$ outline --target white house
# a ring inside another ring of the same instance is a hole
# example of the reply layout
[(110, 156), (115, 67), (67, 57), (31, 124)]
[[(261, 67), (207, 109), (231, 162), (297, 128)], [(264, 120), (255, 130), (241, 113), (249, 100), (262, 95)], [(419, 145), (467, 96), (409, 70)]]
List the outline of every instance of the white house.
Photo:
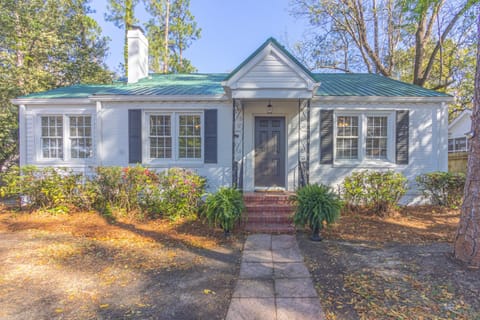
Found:
[(472, 110), (465, 110), (449, 124), (448, 131), (448, 153), (466, 152), (468, 149), (468, 140), (466, 135), (471, 131), (471, 122)]
[(447, 170), (447, 141), (448, 119), (447, 104), (453, 100), (451, 96), (373, 74), (335, 74), (311, 73), (274, 39), (268, 39), (230, 74), (148, 74), (148, 43), (140, 29), (128, 31), (129, 59), (129, 82), (109, 85), (76, 85), (21, 97), (13, 100), (19, 107), (20, 131), (20, 165), (65, 166), (89, 173), (96, 166), (127, 166), (139, 163), (159, 170), (171, 167), (191, 168), (207, 178), (210, 189), (232, 184), (246, 191), (263, 190), (293, 190), (307, 183), (338, 184), (355, 169), (390, 169), (404, 173), (412, 182), (416, 175), (430, 171)]

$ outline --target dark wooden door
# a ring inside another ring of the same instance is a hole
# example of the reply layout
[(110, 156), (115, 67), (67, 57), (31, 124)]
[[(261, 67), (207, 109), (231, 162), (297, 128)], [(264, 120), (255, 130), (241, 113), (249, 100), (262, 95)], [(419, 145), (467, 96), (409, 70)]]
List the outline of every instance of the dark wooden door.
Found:
[(255, 187), (285, 187), (285, 118), (279, 117), (255, 117)]

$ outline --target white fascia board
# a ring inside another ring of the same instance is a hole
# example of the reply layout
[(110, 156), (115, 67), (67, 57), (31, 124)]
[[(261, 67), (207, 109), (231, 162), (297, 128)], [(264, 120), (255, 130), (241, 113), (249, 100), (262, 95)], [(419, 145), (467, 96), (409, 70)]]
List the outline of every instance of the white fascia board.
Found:
[(250, 90), (236, 90), (232, 91), (232, 98), (237, 99), (253, 99), (257, 98), (262, 99), (312, 99), (312, 92), (307, 90), (290, 90), (286, 89), (282, 90), (268, 89), (252, 89)]
[(44, 98), (39, 99), (37, 98), (18, 98), (14, 99), (11, 99), (11, 103), (15, 105), (68, 105), (89, 104), (94, 103), (88, 98), (50, 98), (52, 99)]
[(405, 97), (397, 96), (393, 97), (385, 96), (316, 96), (311, 100), (322, 102), (335, 102), (339, 103), (344, 102), (365, 102), (402, 103), (454, 103), (454, 97)]
[(91, 96), (89, 100), (96, 101), (123, 101), (134, 102), (157, 101), (223, 101), (231, 99), (227, 95), (224, 94), (220, 95), (156, 95), (158, 96), (152, 95), (99, 95)]

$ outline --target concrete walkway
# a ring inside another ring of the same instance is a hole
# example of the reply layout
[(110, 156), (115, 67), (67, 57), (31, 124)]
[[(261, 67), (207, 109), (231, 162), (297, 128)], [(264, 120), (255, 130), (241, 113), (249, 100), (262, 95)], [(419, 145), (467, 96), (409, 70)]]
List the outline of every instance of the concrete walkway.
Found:
[(294, 235), (287, 235), (253, 234), (249, 236), (245, 242), (241, 265), (240, 276), (231, 301), (226, 319), (231, 320), (245, 319), (280, 320), (291, 320), (300, 319), (304, 320), (315, 319), (325, 319), (321, 306), (310, 275), (304, 263)]

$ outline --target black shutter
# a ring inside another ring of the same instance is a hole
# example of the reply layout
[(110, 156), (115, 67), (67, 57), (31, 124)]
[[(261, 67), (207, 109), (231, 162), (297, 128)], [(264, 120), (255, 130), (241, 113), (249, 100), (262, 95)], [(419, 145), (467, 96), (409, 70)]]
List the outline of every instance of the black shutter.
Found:
[(141, 110), (128, 110), (128, 134), (129, 138), (128, 142), (129, 150), (129, 163), (142, 163), (142, 148), (141, 133), (142, 129), (141, 120)]
[(205, 139), (204, 146), (205, 147), (204, 154), (204, 163), (217, 163), (217, 113), (217, 109), (212, 109), (210, 110), (204, 110), (204, 135)]
[(333, 131), (334, 127), (333, 120), (333, 110), (321, 110), (320, 113), (320, 164), (333, 164)]
[(409, 110), (400, 110), (396, 112), (396, 164), (408, 164), (409, 160)]

